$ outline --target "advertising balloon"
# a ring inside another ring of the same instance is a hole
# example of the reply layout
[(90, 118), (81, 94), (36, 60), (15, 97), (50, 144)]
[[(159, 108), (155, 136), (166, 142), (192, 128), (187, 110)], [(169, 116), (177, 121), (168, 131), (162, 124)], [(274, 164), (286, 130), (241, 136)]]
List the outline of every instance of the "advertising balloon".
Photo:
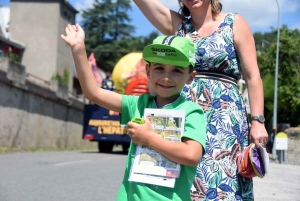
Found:
[(114, 81), (115, 89), (116, 92), (121, 94), (125, 94), (125, 90), (128, 83), (132, 78), (139, 77), (146, 77), (145, 68), (145, 63), (142, 58), (142, 53), (138, 52), (133, 52), (124, 56), (118, 61), (113, 70), (112, 75), (112, 80)]

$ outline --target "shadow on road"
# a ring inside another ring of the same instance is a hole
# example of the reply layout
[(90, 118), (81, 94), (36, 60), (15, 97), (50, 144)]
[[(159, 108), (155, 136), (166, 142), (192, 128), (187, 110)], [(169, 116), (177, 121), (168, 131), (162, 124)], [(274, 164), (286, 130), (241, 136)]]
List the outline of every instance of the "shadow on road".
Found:
[(93, 151), (87, 150), (89, 151), (80, 151), (80, 153), (87, 154), (108, 154), (117, 155), (115, 154), (120, 155), (127, 155), (127, 152), (119, 151), (114, 151), (110, 153), (101, 153), (98, 151), (97, 150)]

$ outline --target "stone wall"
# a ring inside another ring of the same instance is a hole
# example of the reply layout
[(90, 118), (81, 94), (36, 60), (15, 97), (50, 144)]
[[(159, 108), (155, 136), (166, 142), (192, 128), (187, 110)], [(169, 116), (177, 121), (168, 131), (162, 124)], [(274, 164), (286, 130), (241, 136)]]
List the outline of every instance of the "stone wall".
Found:
[(11, 61), (6, 58), (0, 57), (0, 146), (5, 147), (9, 147), (21, 149), (36, 148), (84, 148), (93, 146), (96, 147), (96, 144), (82, 139), (83, 111), (84, 105), (83, 101), (69, 95), (67, 89), (66, 91), (56, 83), (41, 84), (29, 79), (26, 74), (25, 67), (15, 62)]
[(292, 164), (296, 165), (300, 165), (300, 139), (298, 138), (289, 137), (288, 140), (288, 150), (285, 151), (285, 159), (284, 163)]

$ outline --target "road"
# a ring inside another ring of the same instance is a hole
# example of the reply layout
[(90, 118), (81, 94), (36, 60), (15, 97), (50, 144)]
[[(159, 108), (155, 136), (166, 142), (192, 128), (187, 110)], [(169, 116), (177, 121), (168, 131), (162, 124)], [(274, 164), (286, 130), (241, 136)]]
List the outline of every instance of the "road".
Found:
[[(51, 152), (29, 153), (22, 153), (0, 154), (0, 201), (78, 201), (92, 201), (96, 200), (105, 201), (114, 201), (122, 180), (126, 159), (126, 155), (116, 152), (112, 154), (100, 154), (95, 151), (73, 151), (69, 152)], [(269, 169), (269, 174), (265, 179), (256, 178), (254, 180), (255, 201), (278, 200), (300, 200), (300, 166), (279, 164), (272, 162)]]
[(3, 201), (77, 201), (113, 201), (117, 195), (118, 189), (123, 177), (126, 155), (118, 154), (100, 154), (96, 152), (88, 151), (76, 151), (72, 152), (56, 152), (24, 153), (0, 154), (0, 200)]
[(284, 164), (285, 163), (279, 164), (278, 162), (274, 162), (270, 161), (269, 169), (268, 171), (268, 175), (262, 179), (255, 177), (254, 180), (254, 189), (255, 201), (300, 201), (300, 166)]

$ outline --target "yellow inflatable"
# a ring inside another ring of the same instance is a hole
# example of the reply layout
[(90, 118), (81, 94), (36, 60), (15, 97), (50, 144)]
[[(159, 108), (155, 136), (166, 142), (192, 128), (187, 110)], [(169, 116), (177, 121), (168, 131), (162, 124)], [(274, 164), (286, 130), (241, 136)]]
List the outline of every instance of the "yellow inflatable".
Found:
[(125, 90), (128, 82), (131, 78), (142, 76), (146, 76), (145, 71), (145, 63), (142, 58), (142, 53), (138, 52), (133, 52), (124, 56), (118, 61), (113, 70), (112, 75), (112, 79), (116, 88), (115, 89), (116, 92), (121, 94), (125, 94)]

